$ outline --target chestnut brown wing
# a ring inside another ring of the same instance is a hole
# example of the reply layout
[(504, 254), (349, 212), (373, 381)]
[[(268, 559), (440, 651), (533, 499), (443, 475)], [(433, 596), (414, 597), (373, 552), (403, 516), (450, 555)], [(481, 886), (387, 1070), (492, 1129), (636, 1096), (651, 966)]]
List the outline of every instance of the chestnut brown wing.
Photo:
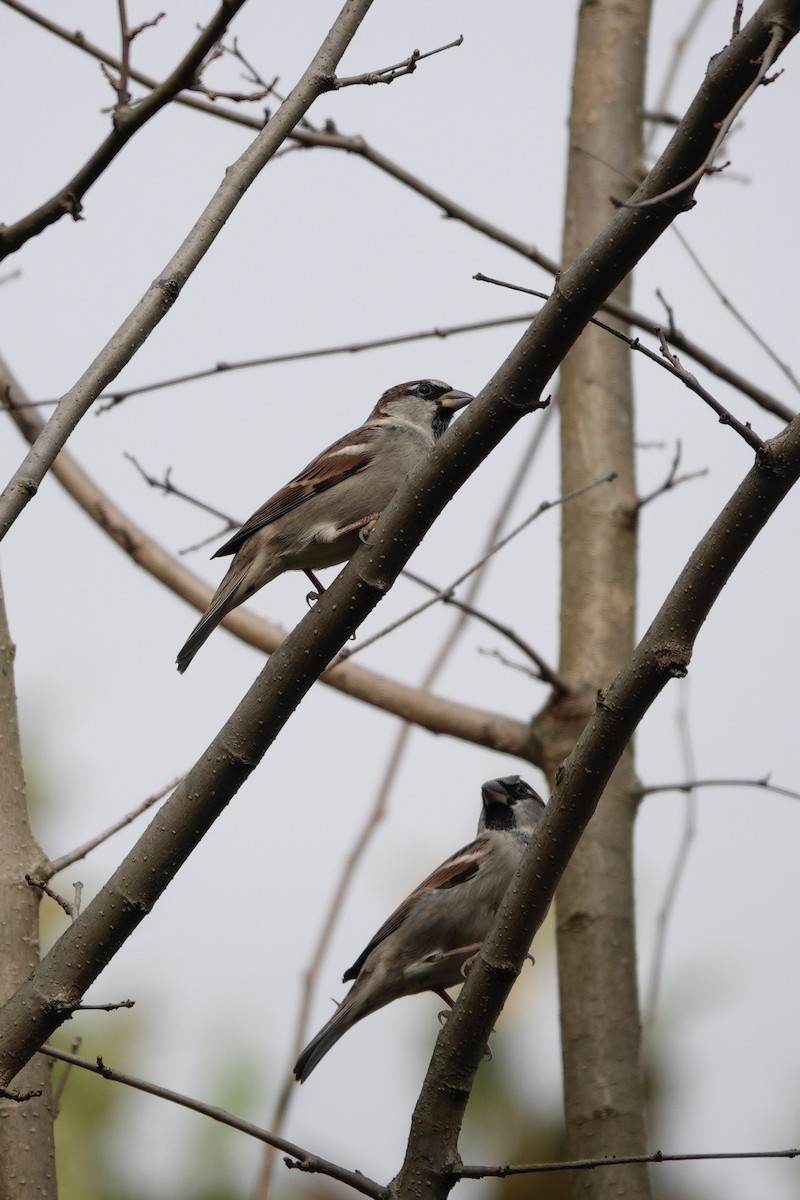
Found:
[(473, 878), (479, 872), (483, 859), (482, 852), (488, 841), (485, 837), (476, 840), (457, 852), (443, 863), (422, 882), (390, 916), (383, 924), (359, 957), (343, 976), (343, 982), (355, 979), (368, 957), (377, 946), (402, 925), (421, 895), (427, 892), (453, 888)]
[(213, 558), (234, 554), (252, 534), (337, 484), (363, 471), (371, 460), (371, 443), (375, 436), (376, 430), (367, 428), (348, 435), (335, 442), (313, 460), (307, 467), (263, 504), (242, 526), (235, 534), (214, 553)]

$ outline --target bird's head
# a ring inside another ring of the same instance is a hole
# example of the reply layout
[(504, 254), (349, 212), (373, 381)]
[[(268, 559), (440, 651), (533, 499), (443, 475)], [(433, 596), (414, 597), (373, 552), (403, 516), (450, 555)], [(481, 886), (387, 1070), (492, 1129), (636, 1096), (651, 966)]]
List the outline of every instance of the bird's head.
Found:
[(502, 830), (515, 831), (530, 836), (543, 814), (545, 807), (544, 802), (529, 784), (517, 774), (487, 781), (481, 788), (483, 808), (478, 828), (479, 834), (491, 830)]
[(446, 429), (454, 413), (468, 404), (474, 397), (468, 393), (451, 388), (449, 384), (433, 379), (424, 379), (399, 384), (385, 392), (378, 402), (369, 419), (369, 423), (388, 421), (394, 424), (405, 424), (432, 433), (436, 441)]

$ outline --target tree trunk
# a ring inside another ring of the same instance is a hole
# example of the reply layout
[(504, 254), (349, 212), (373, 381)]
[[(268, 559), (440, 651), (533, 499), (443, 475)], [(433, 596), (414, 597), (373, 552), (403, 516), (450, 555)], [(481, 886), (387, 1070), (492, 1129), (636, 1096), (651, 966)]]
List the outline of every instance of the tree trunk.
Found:
[[(568, 1151), (573, 1159), (647, 1152), (640, 1056), (640, 1022), (637, 990), (632, 856), (636, 801), (632, 748), (622, 758), (559, 886), (557, 905), (559, 977)], [(562, 486), (565, 493), (615, 470), (617, 481), (567, 505), (562, 514), (561, 674), (575, 687), (574, 695), (554, 706), (543, 721), (550, 779), (592, 712), (598, 687), (609, 684), (635, 645), (636, 507), (631, 353), (625, 344), (590, 326), (563, 363), (560, 384)], [(626, 198), (641, 170), (641, 118), (650, 0), (585, 2), (581, 4), (572, 96), (569, 167), (562, 262), (571, 263), (613, 215), (613, 198)], [(626, 1166), (600, 1172), (575, 1172), (572, 1182), (572, 1196), (650, 1196), (647, 1167)], [(629, 304), (629, 280), (614, 295)]]
[[(0, 584), (0, 829), (0, 1003), (12, 995), (39, 962), (38, 909), (39, 893), (25, 882), (25, 874), (34, 872), (44, 855), (33, 837), (29, 823), (17, 717), (13, 670), (14, 649), (8, 632), (3, 593)], [(18, 1095), (40, 1092), (28, 1100), (0, 1099), (0, 1200), (55, 1200), (56, 1193), (49, 1061), (35, 1054), (13, 1081), (9, 1091)]]

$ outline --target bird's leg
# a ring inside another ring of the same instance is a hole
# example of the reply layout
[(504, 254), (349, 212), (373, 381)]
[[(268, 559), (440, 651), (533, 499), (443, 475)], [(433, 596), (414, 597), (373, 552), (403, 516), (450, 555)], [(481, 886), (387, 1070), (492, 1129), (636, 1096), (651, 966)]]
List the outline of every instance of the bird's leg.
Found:
[(449, 1009), (450, 1011), (455, 1003), (443, 987), (435, 987), (430, 990), (435, 993), (448, 1006), (446, 1010), (441, 1010), (438, 1014), (438, 1019), (442, 1026), (449, 1015)]
[[(448, 1018), (455, 1002), (443, 987), (435, 987), (430, 989), (446, 1003), (448, 1008), (438, 1013), (438, 1020), (442, 1026)], [(487, 1042), (482, 1053), (483, 1058), (487, 1061), (492, 1061), (492, 1052)], [(475, 954), (473, 957), (470, 962), (474, 960)]]
[(345, 534), (357, 531), (361, 541), (366, 541), (381, 514), (380, 512), (371, 512), (346, 525), (337, 526), (335, 535), (337, 539), (341, 538)]
[(365, 521), (359, 531), (359, 538), (362, 543), (367, 543), (372, 532), (381, 514), (379, 513), (372, 513)]
[(312, 570), (304, 568), (304, 572), (315, 587), (316, 591), (308, 593), (306, 597), (306, 601), (309, 607), (324, 594), (325, 589)]

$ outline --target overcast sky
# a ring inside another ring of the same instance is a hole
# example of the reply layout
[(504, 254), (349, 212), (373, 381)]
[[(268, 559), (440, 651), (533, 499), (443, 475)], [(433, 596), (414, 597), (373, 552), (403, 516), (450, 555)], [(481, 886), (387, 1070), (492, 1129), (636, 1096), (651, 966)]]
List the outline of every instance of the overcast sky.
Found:
[[(89, 1057), (132, 1030), (122, 1068), (217, 1103), (226, 1066), (250, 1067), (252, 1088), (238, 1111), (265, 1124), (288, 1061), (302, 973), (341, 863), (372, 800), (397, 728), (392, 719), (318, 686), (148, 918), (91, 990), (94, 1002), (134, 997), (136, 1010), (74, 1020), (59, 1043), (82, 1031)], [(2, 564), (30, 780), (42, 798), (37, 833), (53, 857), (92, 835), (194, 762), (262, 667), (261, 654), (217, 630), (183, 678), (173, 662), (197, 615), (133, 565), (49, 479), (3, 543)], [(476, 271), (547, 290), (550, 278), (355, 157), (319, 150), (286, 152), (253, 186), (172, 310), (119, 379), (132, 386), (224, 362), (530, 312), (514, 295), (473, 281)], [(670, 1152), (787, 1148), (798, 1143), (800, 1056), (797, 1041), (800, 804), (762, 791), (720, 787), (697, 796), (697, 834), (671, 924), (654, 1039), (670, 1102), (651, 1129), (652, 1148)], [(464, 36), (463, 46), (433, 58), (390, 87), (353, 88), (322, 98), (311, 117), (354, 134), (470, 209), (558, 259), (575, 5), (406, 0), (402, 6), (376, 2), (340, 67), (343, 75), (373, 69)], [(360, 423), (386, 387), (429, 375), (476, 393), (515, 344), (520, 326), (370, 352), (253, 369), (152, 393), (83, 420), (68, 447), (98, 484), (172, 553), (217, 531), (213, 517), (147, 488), (125, 455), (241, 520), (333, 438)], [(252, 133), (174, 106), (146, 126), (86, 197), (82, 222), (60, 221), (2, 265), (22, 274), (1, 286), (2, 352), (32, 397), (57, 397), (73, 384), (165, 264)], [(798, 501), (792, 494), (734, 576), (700, 637), (684, 691), (700, 778), (762, 778), (798, 790)], [(722, 289), (796, 370), (799, 169), (793, 122), (800, 100), (800, 66), (794, 44), (780, 62), (786, 73), (752, 100), (726, 150), (732, 167), (699, 186), (696, 207), (676, 222)], [(393, 791), (391, 810), (361, 868), (323, 966), (311, 1024), (316, 1030), (343, 992), (339, 979), (390, 910), (431, 868), (473, 835), (483, 780), (518, 770), (544, 790), (539, 773), (509, 758), (417, 731)], [(396, 1172), (436, 1026), (436, 1001), (422, 996), (391, 1006), (348, 1033), (295, 1098), (286, 1136), (385, 1182)], [(2, 220), (14, 221), (60, 187), (106, 133), (112, 94), (95, 61), (0, 6)], [(664, 480), (680, 439), (683, 471), (708, 471), (644, 509), (638, 619), (643, 632), (689, 553), (752, 463), (752, 451), (691, 394), (652, 365), (636, 361), (640, 493)], [(794, 388), (725, 310), (670, 232), (637, 272), (636, 306), (661, 320), (660, 288), (686, 333), (793, 407)], [(493, 564), (480, 604), (557, 663), (558, 516), (549, 512)], [(552, 921), (545, 928), (496, 1035), (524, 1066), (515, 1085), (532, 1103), (557, 1108), (561, 1090)], [(540, 414), (524, 420), (460, 492), (415, 555), (413, 569), (444, 585), (472, 562)], [(231, 30), (260, 73), (290, 89), (336, 16), (336, 0), (246, 7)], [(150, 1098), (133, 1097), (118, 1138), (133, 1195), (163, 1197), (171, 1180), (192, 1188), (186, 1145), (200, 1122)], [(484, 626), (471, 626), (436, 691), (526, 720), (546, 701), (546, 689), (481, 650), (519, 656)], [(683, 825), (685, 798), (670, 792), (644, 802), (637, 834), (639, 970), (647, 987), (658, 910)], [(796, 1197), (796, 1162), (654, 1167), (657, 1189), (673, 1179), (698, 1197)], [(638, 765), (646, 785), (682, 779), (678, 684), (669, 687), (640, 728)], [(415, 684), (452, 618), (433, 612), (365, 652), (364, 664)], [(135, 43), (134, 63), (155, 76), (176, 63), (212, 6), (179, 6)], [(681, 66), (670, 108), (682, 113), (729, 33), (733, 5), (715, 0)], [(38, 9), (116, 53), (115, 5), (39, 0)], [(674, 41), (693, 4), (656, 3), (647, 98), (654, 105)], [(511, 520), (558, 496), (556, 427), (553, 422)], [(306, 579), (289, 574), (256, 596), (252, 607), (289, 628), (305, 613)], [(140, 832), (138, 824), (59, 880), (81, 879), (90, 899)], [(260, 1151), (233, 1132), (222, 1143), (238, 1194), (248, 1195)], [(780, 429), (775, 419), (699, 371), (702, 380), (765, 438)], [(421, 598), (402, 580), (364, 628), (374, 631)], [(4, 484), (26, 450), (10, 423), (0, 443)], [(246, 88), (228, 58), (209, 69), (209, 86)], [(185, 560), (214, 585), (222, 574), (209, 546)], [(506, 1159), (467, 1128), (461, 1154)], [(305, 1182), (279, 1168), (277, 1196), (301, 1196)], [(155, 10), (130, 0), (132, 22)]]

